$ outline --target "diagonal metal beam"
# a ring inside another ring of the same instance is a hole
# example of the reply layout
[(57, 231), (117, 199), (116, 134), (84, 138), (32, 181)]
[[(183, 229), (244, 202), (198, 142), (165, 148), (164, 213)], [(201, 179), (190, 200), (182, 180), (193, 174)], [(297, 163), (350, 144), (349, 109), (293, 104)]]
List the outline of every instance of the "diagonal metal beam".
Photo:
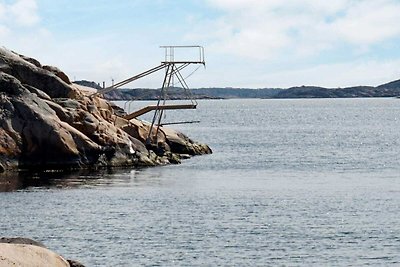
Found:
[(141, 73), (127, 79), (118, 83), (114, 84), (114, 85), (103, 89), (98, 91), (90, 96), (90, 97), (107, 93), (112, 91), (118, 88), (136, 80), (144, 77), (160, 70), (164, 69), (168, 64), (166, 63), (162, 63), (158, 66)]

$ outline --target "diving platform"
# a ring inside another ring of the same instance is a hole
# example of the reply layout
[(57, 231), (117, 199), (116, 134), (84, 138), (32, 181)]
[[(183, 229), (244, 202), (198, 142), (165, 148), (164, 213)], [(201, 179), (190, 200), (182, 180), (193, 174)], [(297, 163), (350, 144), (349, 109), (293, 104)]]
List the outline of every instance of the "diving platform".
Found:
[[(204, 48), (202, 46), (194, 45), (190, 46), (160, 46), (165, 52), (164, 59), (159, 65), (105, 88), (105, 87), (88, 96), (93, 97), (100, 96), (118, 89), (132, 82), (159, 71), (165, 71), (164, 78), (157, 104), (155, 105), (149, 105), (121, 117), (127, 120), (131, 120), (149, 112), (154, 111), (154, 113), (150, 128), (146, 142), (150, 144), (153, 143), (157, 143), (157, 136), (159, 128), (162, 124), (162, 118), (165, 117), (165, 111), (170, 110), (197, 109), (197, 102), (191, 93), (185, 79), (191, 76), (194, 72), (202, 66), (205, 66)], [(191, 102), (187, 104), (165, 104), (168, 97), (168, 90), (171, 88), (176, 87), (176, 84), (180, 84), (186, 95), (186, 100)], [(191, 65), (197, 65), (197, 69), (185, 77), (182, 75), (182, 71)], [(188, 122), (180, 122), (183, 123), (193, 123), (193, 121)]]
[(172, 104), (168, 105), (150, 105), (133, 112), (124, 116), (123, 118), (129, 120), (131, 120), (149, 112), (156, 110), (173, 110), (192, 109), (196, 109), (198, 105), (194, 104)]

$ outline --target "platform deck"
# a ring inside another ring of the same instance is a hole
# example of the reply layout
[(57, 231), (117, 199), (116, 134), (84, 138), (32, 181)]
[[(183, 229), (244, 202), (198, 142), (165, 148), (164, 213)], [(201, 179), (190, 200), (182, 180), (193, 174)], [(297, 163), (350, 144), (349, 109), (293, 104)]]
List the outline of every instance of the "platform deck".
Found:
[(190, 109), (196, 109), (197, 105), (195, 104), (171, 104), (169, 105), (161, 105), (159, 106), (155, 105), (151, 105), (144, 107), (125, 116), (123, 118), (130, 120), (132, 119), (140, 116), (154, 110), (171, 110)]

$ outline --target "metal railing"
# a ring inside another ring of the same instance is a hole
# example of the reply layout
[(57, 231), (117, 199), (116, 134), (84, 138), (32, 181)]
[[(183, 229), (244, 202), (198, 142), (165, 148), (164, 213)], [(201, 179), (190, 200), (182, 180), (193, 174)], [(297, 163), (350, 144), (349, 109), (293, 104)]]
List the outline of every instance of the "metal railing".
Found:
[[(160, 46), (161, 49), (162, 47), (165, 51), (165, 58), (163, 62), (164, 63), (180, 63), (201, 64), (205, 65), (205, 62), (204, 47), (197, 45), (192, 45), (184, 46), (180, 45), (182, 46)], [(190, 56), (194, 58), (190, 58), (180, 59), (179, 57), (179, 53), (183, 52), (184, 53), (188, 51), (192, 52), (194, 53)], [(193, 51), (193, 49), (197, 50), (198, 51)], [(177, 57), (178, 54), (178, 59)]]

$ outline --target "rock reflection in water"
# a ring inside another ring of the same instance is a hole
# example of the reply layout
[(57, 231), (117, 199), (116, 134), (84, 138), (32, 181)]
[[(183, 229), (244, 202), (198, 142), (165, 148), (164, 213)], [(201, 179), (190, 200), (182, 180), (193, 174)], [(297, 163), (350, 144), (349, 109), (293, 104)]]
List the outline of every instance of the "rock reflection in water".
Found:
[(97, 171), (93, 173), (78, 171), (80, 172), (64, 172), (61, 171), (57, 172), (46, 172), (30, 173), (26, 172), (14, 173), (9, 173), (0, 175), (0, 192), (8, 192), (30, 188), (72, 188), (90, 186), (107, 183), (113, 173), (112, 171)]
[(163, 176), (162, 167), (155, 167), (157, 168), (131, 169), (110, 169), (91, 171), (79, 171), (69, 172), (63, 171), (41, 172), (34, 173), (30, 172), (24, 172), (0, 174), (0, 192), (10, 192), (20, 190), (33, 189), (58, 188), (62, 189), (75, 188), (105, 187), (129, 185), (132, 186), (159, 186), (166, 183), (167, 181), (160, 178)]

